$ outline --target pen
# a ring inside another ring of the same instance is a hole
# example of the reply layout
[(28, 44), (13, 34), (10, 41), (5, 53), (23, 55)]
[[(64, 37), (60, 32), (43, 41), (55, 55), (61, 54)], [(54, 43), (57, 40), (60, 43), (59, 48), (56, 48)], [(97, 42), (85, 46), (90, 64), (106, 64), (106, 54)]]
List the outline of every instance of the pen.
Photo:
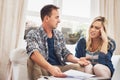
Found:
[(45, 76), (44, 75), (44, 79), (47, 79), (48, 80), (49, 78)]

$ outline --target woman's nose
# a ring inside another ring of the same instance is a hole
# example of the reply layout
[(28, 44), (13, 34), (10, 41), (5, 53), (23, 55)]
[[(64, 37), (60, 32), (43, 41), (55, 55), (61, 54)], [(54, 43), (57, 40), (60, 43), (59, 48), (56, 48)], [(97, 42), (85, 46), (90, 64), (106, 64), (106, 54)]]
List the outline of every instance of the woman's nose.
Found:
[(92, 31), (95, 31), (95, 28), (91, 28)]

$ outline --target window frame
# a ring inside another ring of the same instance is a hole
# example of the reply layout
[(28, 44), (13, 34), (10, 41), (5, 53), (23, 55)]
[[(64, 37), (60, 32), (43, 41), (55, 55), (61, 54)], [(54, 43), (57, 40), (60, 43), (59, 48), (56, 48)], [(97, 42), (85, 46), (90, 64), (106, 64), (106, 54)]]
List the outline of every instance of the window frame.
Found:
[[(72, 16), (66, 15), (62, 15), (62, 1), (64, 0), (53, 0), (53, 4), (58, 5), (56, 6), (60, 7), (60, 12), (61, 16), (60, 16), (62, 21), (62, 19), (69, 20), (79, 21), (81, 23), (87, 22), (91, 20), (91, 19), (92, 18), (96, 17), (98, 14), (99, 16), (99, 0), (91, 0), (91, 10), (90, 8), (91, 12), (90, 14), (91, 16), (92, 17), (90, 18), (80, 17)], [(33, 11), (27, 10), (26, 16), (29, 16), (40, 17), (40, 12)]]

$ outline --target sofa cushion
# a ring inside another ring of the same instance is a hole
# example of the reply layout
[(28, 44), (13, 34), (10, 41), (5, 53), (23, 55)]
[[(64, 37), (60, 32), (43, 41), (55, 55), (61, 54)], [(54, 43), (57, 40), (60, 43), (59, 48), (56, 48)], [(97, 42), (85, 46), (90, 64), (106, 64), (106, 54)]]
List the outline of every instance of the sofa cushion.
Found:
[[(12, 63), (12, 67), (13, 71), (12, 76), (13, 74), (13, 80), (31, 80), (32, 78), (31, 74), (32, 72), (33, 63), (29, 58), (28, 60), (28, 56), (26, 52), (26, 49), (22, 48), (18, 48), (13, 50), (12, 50), (10, 54), (10, 60)], [(120, 60), (120, 55), (113, 55), (112, 60), (112, 61), (114, 68), (116, 68), (119, 58)], [(28, 71), (28, 65), (31, 70)], [(28, 61), (29, 64), (27, 64)]]

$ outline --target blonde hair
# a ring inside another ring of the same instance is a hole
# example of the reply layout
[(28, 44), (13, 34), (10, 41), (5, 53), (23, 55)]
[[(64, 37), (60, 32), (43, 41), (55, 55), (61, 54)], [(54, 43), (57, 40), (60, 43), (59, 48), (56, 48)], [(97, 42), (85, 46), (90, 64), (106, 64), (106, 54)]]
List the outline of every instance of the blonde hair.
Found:
[[(95, 18), (91, 24), (89, 29), (89, 31), (92, 26), (94, 22), (99, 21), (102, 23), (104, 31), (106, 32), (106, 27), (105, 27), (107, 23), (106, 24), (106, 20), (105, 17), (99, 16)], [(92, 51), (92, 46), (91, 48), (92, 44), (92, 41), (88, 33), (88, 37), (86, 43), (86, 50)], [(99, 44), (96, 50), (94, 51), (96, 51), (100, 50), (103, 43), (102, 39), (100, 38), (99, 42), (97, 43)]]

